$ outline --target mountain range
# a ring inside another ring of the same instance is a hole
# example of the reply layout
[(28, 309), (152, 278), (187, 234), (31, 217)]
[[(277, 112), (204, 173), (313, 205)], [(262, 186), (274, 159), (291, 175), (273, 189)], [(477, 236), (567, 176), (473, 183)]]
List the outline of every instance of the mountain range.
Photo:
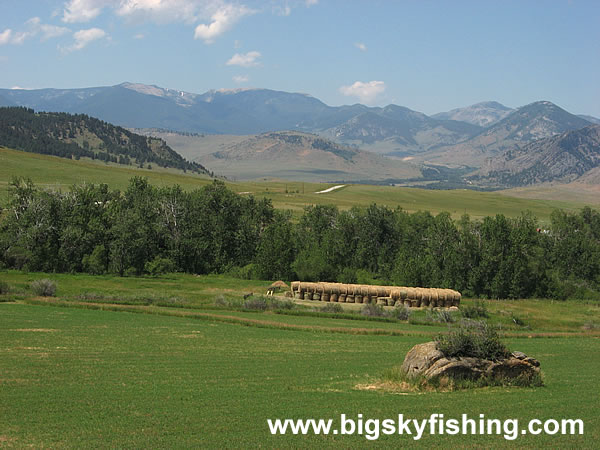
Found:
[[(593, 117), (573, 114), (548, 101), (539, 101), (515, 109), (490, 101), (429, 116), (402, 106), (370, 107), (360, 104), (332, 107), (309, 95), (262, 89), (213, 90), (200, 94), (134, 83), (124, 83), (116, 86), (75, 89), (42, 89), (38, 90), (0, 89), (0, 106), (23, 106), (42, 111), (55, 111), (86, 114), (124, 127), (140, 129), (158, 129), (205, 135), (236, 135), (219, 147), (193, 154), (195, 162), (212, 163), (235, 176), (235, 168), (248, 164), (256, 168), (265, 163), (263, 146), (271, 148), (271, 159), (279, 162), (278, 167), (299, 166), (298, 155), (304, 155), (306, 167), (316, 170), (338, 170), (332, 168), (320, 169), (311, 142), (315, 135), (332, 140), (345, 149), (364, 150), (404, 162), (403, 172), (414, 174), (415, 165), (454, 167), (473, 170), (490, 166), (495, 158), (511, 159), (503, 153), (522, 149), (533, 142), (550, 138), (583, 128), (600, 121)], [(342, 169), (341, 173), (373, 174), (379, 162), (369, 162), (370, 169), (362, 171), (356, 161), (368, 161), (357, 153), (353, 164)], [(302, 145), (293, 144), (281, 133), (277, 138), (267, 137), (269, 133), (278, 133), (285, 131), (297, 132)], [(241, 151), (240, 140), (255, 152)], [(334, 167), (348, 163), (325, 160)], [(213, 155), (224, 149), (220, 157)], [(280, 149), (276, 156), (273, 149)]]
[(522, 146), (507, 151), (495, 158), (488, 160), (484, 166), (470, 177), (473, 181), (500, 187), (526, 186), (549, 182), (556, 182), (567, 183), (580, 179), (584, 180), (594, 177), (600, 169), (600, 125), (591, 125), (581, 129), (566, 132), (559, 135), (534, 141)]

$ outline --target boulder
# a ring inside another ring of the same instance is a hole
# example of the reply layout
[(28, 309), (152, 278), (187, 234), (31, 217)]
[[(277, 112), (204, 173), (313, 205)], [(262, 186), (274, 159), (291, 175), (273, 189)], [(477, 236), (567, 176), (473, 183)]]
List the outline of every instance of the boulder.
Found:
[(434, 378), (467, 379), (475, 380), (484, 377), (494, 379), (519, 378), (531, 378), (538, 374), (540, 363), (535, 359), (528, 356), (521, 352), (514, 352), (507, 358), (495, 361), (471, 357), (445, 357), (438, 347), (434, 341), (416, 345), (408, 352), (400, 370), (410, 378), (421, 376), (427, 379)]

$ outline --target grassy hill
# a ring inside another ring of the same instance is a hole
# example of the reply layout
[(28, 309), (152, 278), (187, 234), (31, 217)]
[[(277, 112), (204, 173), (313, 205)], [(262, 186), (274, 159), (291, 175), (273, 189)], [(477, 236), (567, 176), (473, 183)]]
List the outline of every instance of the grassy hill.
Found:
[[(341, 209), (348, 209), (354, 206), (375, 203), (392, 207), (401, 207), (408, 211), (426, 210), (436, 213), (448, 210), (456, 219), (466, 212), (473, 217), (482, 217), (499, 213), (512, 217), (518, 216), (522, 211), (529, 210), (542, 221), (547, 221), (555, 207), (571, 211), (580, 209), (584, 204), (600, 205), (599, 197), (588, 196), (582, 201), (573, 195), (564, 199), (542, 200), (534, 198), (515, 198), (523, 194), (481, 192), (466, 190), (430, 190), (387, 186), (349, 185), (329, 193), (315, 194), (331, 186), (331, 184), (293, 182), (278, 180), (266, 180), (260, 182), (226, 183), (233, 191), (272, 199), (275, 207), (299, 212), (308, 204), (335, 204)], [(0, 192), (6, 192), (6, 186), (13, 176), (30, 177), (36, 184), (50, 188), (67, 190), (72, 184), (91, 183), (106, 183), (113, 188), (124, 189), (132, 176), (145, 176), (153, 185), (164, 186), (179, 184), (184, 190), (191, 190), (211, 182), (210, 177), (169, 169), (154, 168), (149, 170), (83, 159), (79, 161), (0, 148)], [(5, 204), (7, 196), (0, 194), (0, 204)], [(537, 196), (544, 196), (539, 191)]]
[(136, 165), (141, 166), (149, 164), (203, 173), (208, 173), (200, 164), (187, 161), (160, 139), (135, 134), (125, 129), (85, 115), (75, 115), (64, 113), (36, 113), (31, 109), (14, 107), (0, 108), (0, 145), (35, 153), (47, 154), (72, 159), (88, 158), (127, 165)]

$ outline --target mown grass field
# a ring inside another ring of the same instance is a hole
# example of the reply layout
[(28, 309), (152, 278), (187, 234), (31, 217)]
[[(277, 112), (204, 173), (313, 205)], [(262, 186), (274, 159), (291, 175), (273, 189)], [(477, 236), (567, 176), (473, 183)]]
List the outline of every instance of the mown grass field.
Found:
[[(0, 313), (0, 446), (136, 448), (327, 447), (358, 448), (369, 444), (373, 446), (462, 447), (594, 448), (600, 436), (598, 373), (600, 369), (600, 330), (584, 330), (585, 324), (600, 324), (600, 309), (597, 303), (535, 301), (487, 302), (491, 321), (501, 322), (508, 345), (540, 359), (546, 386), (538, 388), (488, 388), (451, 392), (397, 393), (357, 389), (379, 378), (386, 369), (401, 363), (407, 350), (446, 329), (446, 325), (340, 319), (326, 316), (295, 315), (216, 309), (213, 299), (220, 294), (232, 298), (261, 288), (269, 283), (226, 278), (177, 275), (153, 279), (0, 272), (0, 280), (10, 284), (10, 293), (1, 296)], [(465, 414), (475, 418), (519, 419), (520, 425), (531, 419), (581, 418), (585, 424), (584, 436), (521, 435), (513, 442), (499, 436), (426, 435), (418, 442), (405, 435), (384, 436), (372, 442), (358, 436), (270, 436), (267, 418), (333, 418), (336, 426), (341, 413), (351, 418), (395, 418), (399, 414), (422, 420), (434, 412), (453, 419)], [(32, 280), (47, 277), (58, 283), (56, 298), (36, 298), (27, 287)], [(132, 300), (145, 298), (163, 299), (173, 296), (179, 297), (178, 307), (163, 307)], [(526, 318), (527, 326), (510, 326), (507, 313)]]
[[(228, 181), (228, 186), (234, 191), (272, 199), (274, 207), (300, 212), (306, 205), (319, 204), (335, 204), (341, 209), (347, 209), (357, 205), (367, 205), (374, 203), (391, 207), (400, 207), (411, 212), (420, 210), (438, 213), (447, 210), (455, 219), (466, 213), (476, 218), (498, 214), (515, 217), (525, 211), (530, 211), (543, 223), (548, 222), (551, 212), (558, 208), (574, 212), (584, 206), (584, 202), (509, 197), (505, 194), (464, 190), (430, 190), (389, 186), (351, 185), (326, 194), (315, 194), (333, 185), (327, 184), (264, 180), (264, 181), (233, 183)], [(106, 183), (113, 189), (125, 189), (133, 176), (147, 177), (151, 183), (160, 186), (180, 185), (187, 190), (198, 188), (210, 182), (207, 177), (181, 173), (173, 170), (139, 169), (82, 160), (78, 161), (0, 148), (0, 205), (5, 205), (8, 198), (6, 186), (14, 176), (30, 177), (38, 185), (55, 189), (67, 190), (72, 184), (93, 183)], [(587, 196), (584, 201), (597, 207), (600, 201), (593, 202)]]

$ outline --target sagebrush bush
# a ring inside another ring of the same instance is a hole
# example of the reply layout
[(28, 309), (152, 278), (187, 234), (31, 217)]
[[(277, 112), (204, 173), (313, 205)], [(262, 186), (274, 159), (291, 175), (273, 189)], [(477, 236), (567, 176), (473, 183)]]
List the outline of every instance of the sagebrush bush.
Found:
[(385, 309), (380, 305), (369, 303), (370, 304), (366, 304), (361, 308), (360, 313), (365, 316), (370, 317), (382, 317), (386, 315)]
[(56, 287), (56, 283), (51, 280), (47, 279), (41, 279), (33, 281), (30, 285), (30, 288), (36, 295), (50, 297), (55, 295), (57, 286)]
[(336, 303), (327, 303), (327, 304), (320, 308), (319, 310), (320, 312), (331, 313), (341, 313), (344, 311), (342, 306), (340, 304)]
[(454, 316), (451, 311), (445, 310), (440, 310), (434, 311), (428, 310), (426, 314), (426, 320), (431, 322), (448, 323), (454, 323), (456, 320)]
[(409, 320), (410, 317), (412, 313), (410, 309), (405, 305), (395, 306), (392, 310), (391, 309), (388, 313), (389, 316), (398, 320), (404, 321)]
[(471, 321), (465, 323), (448, 333), (438, 335), (435, 339), (438, 345), (439, 350), (447, 357), (473, 357), (492, 360), (496, 360), (504, 358), (508, 356), (510, 352), (502, 342), (496, 328), (482, 321)]

